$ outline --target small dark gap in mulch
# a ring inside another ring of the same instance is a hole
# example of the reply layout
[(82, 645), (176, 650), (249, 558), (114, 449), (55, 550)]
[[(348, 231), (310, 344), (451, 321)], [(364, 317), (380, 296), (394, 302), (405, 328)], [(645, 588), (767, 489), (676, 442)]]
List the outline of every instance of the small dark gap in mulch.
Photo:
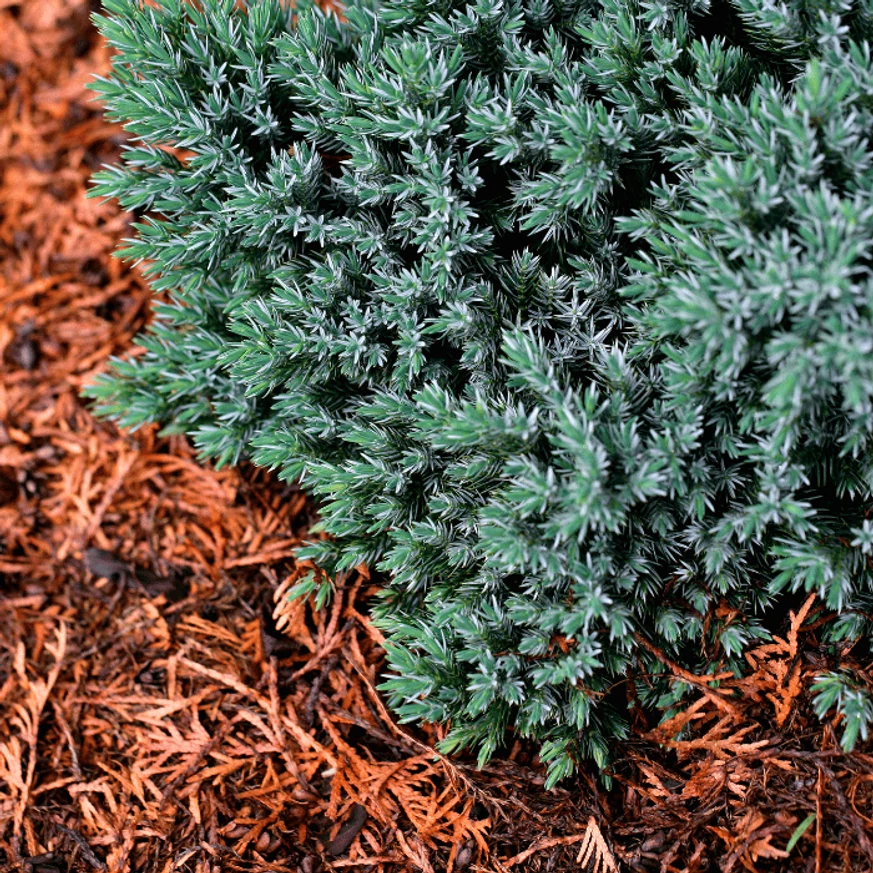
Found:
[[(124, 134), (101, 118), (83, 85), (108, 67), (109, 54), (87, 19), (98, 4), (75, 0), (0, 3), (0, 509), (0, 868), (30, 873), (284, 871), (548, 871), (588, 869), (672, 872), (873, 871), (873, 760), (868, 742), (850, 756), (838, 751), (839, 725), (816, 720), (808, 691), (816, 672), (841, 667), (870, 682), (869, 653), (823, 652), (818, 635), (819, 605), (799, 600), (779, 639), (748, 654), (750, 676), (722, 679), (717, 689), (675, 670), (694, 690), (683, 711), (658, 729), (651, 713), (637, 712), (631, 740), (622, 747), (610, 791), (587, 772), (550, 792), (543, 791), (544, 770), (527, 744), (518, 741), (480, 772), (466, 755), (448, 761), (432, 751), (444, 730), (399, 728), (375, 689), (383, 666), (379, 635), (366, 621), (366, 605), (380, 586), (362, 567), (337, 583), (331, 606), (317, 614), (309, 603), (288, 604), (284, 594), (307, 570), (292, 555), (314, 519), (313, 506), (300, 491), (248, 466), (218, 472), (199, 462), (186, 440), (158, 438), (153, 427), (128, 436), (93, 418), (78, 394), (112, 355), (125, 354), (147, 319), (149, 293), (140, 276), (109, 255), (130, 231), (130, 216), (83, 196), (92, 171), (117, 158)], [(785, 846), (811, 814), (816, 816), (788, 855)]]

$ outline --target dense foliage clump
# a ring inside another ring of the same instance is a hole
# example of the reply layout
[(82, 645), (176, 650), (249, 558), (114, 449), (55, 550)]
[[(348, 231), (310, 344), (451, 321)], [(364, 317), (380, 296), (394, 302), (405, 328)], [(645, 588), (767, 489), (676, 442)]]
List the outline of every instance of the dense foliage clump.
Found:
[[(834, 639), (870, 635), (873, 610), (873, 5), (867, 0), (475, 0), (351, 0), (339, 17), (303, 0), (292, 9), (277, 0), (162, 0), (155, 9), (131, 0), (106, 0), (97, 24), (118, 52), (112, 76), (94, 85), (111, 114), (134, 136), (121, 166), (99, 173), (96, 192), (144, 215), (123, 256), (143, 261), (162, 300), (137, 358), (121, 362), (89, 392), (127, 427), (157, 420), (192, 436), (204, 455), (229, 464), (245, 457), (301, 482), (321, 499), (324, 539), (301, 550), (332, 575), (363, 562), (388, 572), (391, 581), (375, 609), (395, 675), (384, 686), (401, 717), (451, 723), (446, 749), (473, 745), (486, 760), (511, 727), (539, 741), (554, 782), (583, 755), (604, 762), (610, 741), (623, 734), (629, 670), (637, 701), (664, 706), (682, 694), (654, 677), (668, 658), (691, 670), (742, 667), (741, 648), (775, 628), (795, 592), (817, 591), (834, 616), (828, 631)], [(829, 678), (829, 700), (857, 699), (862, 728), (873, 709), (845, 679)], [(299, 589), (329, 594), (329, 583), (312, 579)]]

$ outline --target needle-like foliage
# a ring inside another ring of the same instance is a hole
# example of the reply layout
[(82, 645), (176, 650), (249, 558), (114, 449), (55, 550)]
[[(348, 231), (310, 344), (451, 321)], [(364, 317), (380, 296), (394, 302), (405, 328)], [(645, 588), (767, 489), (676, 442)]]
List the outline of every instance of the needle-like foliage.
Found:
[(301, 550), (331, 574), (364, 562), (391, 575), (375, 614), (387, 636), (392, 675), (384, 686), (401, 718), (451, 723), (445, 750), (473, 745), (484, 762), (512, 728), (539, 741), (553, 784), (586, 755), (604, 764), (611, 742), (624, 733), (630, 671), (639, 703), (665, 706), (682, 694), (655, 676), (670, 659), (689, 670), (742, 669), (742, 647), (766, 636), (802, 592), (816, 591), (833, 615), (832, 638), (860, 637), (873, 631), (873, 143), (873, 4), (868, 0), (350, 0), (339, 17), (303, 0), (292, 9), (277, 0), (106, 1), (97, 24), (117, 51), (113, 74), (93, 87), (134, 138), (120, 166), (99, 173), (95, 191), (145, 215), (122, 255), (145, 263), (156, 290), (165, 292), (138, 357), (120, 362), (89, 390), (103, 411), (129, 427), (156, 420), (191, 435), (204, 455), (229, 464), (245, 457), (302, 483), (321, 499), (324, 539)]

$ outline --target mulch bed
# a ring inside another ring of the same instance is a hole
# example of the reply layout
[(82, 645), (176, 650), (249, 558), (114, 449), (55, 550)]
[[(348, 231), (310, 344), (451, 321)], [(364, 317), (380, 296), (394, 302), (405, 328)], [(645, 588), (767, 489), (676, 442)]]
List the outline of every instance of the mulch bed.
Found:
[(379, 635), (366, 621), (367, 602), (379, 586), (363, 567), (337, 582), (333, 602), (323, 612), (283, 596), (307, 569), (292, 558), (316, 514), (304, 493), (250, 467), (215, 472), (180, 437), (160, 438), (153, 427), (129, 436), (92, 417), (78, 394), (112, 356), (127, 353), (147, 320), (149, 291), (138, 273), (110, 257), (132, 221), (114, 205), (84, 199), (90, 174), (117, 157), (125, 136), (93, 104), (84, 83), (107, 68), (109, 54), (88, 21), (97, 4), (76, 0), (0, 0), (0, 857), (5, 869), (33, 873), (152, 871), (314, 873), (319, 870), (412, 871), (688, 871), (873, 871), (873, 758), (867, 741), (849, 756), (839, 752), (840, 725), (820, 722), (812, 712), (808, 689), (816, 672), (841, 666), (871, 681), (869, 662), (822, 648), (816, 633), (823, 610), (813, 599), (799, 602), (776, 642), (749, 653), (750, 675), (724, 678), (718, 688), (673, 669), (694, 690), (685, 709), (659, 730), (654, 715), (635, 709), (632, 736), (621, 752), (609, 791), (590, 772), (544, 793), (544, 769), (526, 744), (517, 742), (481, 772), (464, 757), (447, 760), (432, 751), (441, 729), (399, 727), (375, 690), (383, 664)]

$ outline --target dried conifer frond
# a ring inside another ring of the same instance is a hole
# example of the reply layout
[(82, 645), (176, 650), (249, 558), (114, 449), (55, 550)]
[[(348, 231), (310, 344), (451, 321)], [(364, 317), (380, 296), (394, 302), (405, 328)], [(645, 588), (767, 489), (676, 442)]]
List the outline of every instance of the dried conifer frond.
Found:
[[(753, 672), (747, 681), (749, 687), (764, 692), (768, 700), (773, 704), (777, 727), (782, 728), (791, 713), (794, 703), (802, 691), (801, 668), (798, 646), (799, 632), (817, 599), (815, 594), (811, 594), (797, 613), (789, 610), (789, 627), (785, 639), (775, 635), (772, 642), (753, 648), (744, 654)], [(742, 687), (742, 679), (738, 684)]]
[(67, 625), (62, 621), (53, 628), (54, 640), (38, 640), (30, 657), (36, 659), (44, 650), (52, 660), (44, 676), (34, 675), (34, 671), (28, 668), (28, 653), (24, 639), (18, 633), (10, 642), (14, 650), (12, 664), (17, 681), (18, 700), (12, 703), (10, 716), (0, 723), (0, 779), (5, 782), (9, 790), (7, 805), (11, 806), (12, 831), (11, 844), (16, 851), (20, 850), (27, 809), (31, 803), (38, 763), (40, 726), (51, 694), (58, 680), (67, 650)]
[(605, 840), (595, 819), (591, 816), (586, 827), (586, 838), (580, 846), (577, 863), (590, 870), (590, 873), (619, 873), (618, 865), (608, 845)]

